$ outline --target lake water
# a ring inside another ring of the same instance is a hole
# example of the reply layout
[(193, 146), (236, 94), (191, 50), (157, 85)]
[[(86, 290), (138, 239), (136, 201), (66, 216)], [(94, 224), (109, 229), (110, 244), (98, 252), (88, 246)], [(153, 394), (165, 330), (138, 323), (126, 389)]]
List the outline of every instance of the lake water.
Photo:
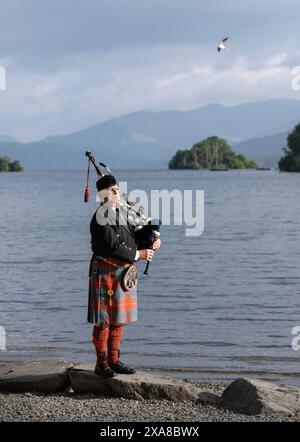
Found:
[[(119, 180), (128, 180), (128, 189), (202, 189), (205, 193), (205, 229), (200, 237), (185, 237), (185, 226), (165, 226), (162, 230), (162, 247), (151, 264), (149, 276), (143, 275), (144, 263), (139, 263), (139, 322), (126, 326), (122, 346), (122, 359), (138, 369), (148, 369), (180, 378), (217, 380), (245, 376), (254, 376), (300, 386), (300, 352), (292, 349), (292, 328), (300, 324), (300, 174), (288, 174), (275, 171), (241, 171), (213, 172), (212, 171), (116, 171)], [(27, 172), (16, 174), (0, 174), (0, 325), (6, 328), (7, 351), (0, 351), (0, 360), (55, 358), (78, 362), (93, 362), (95, 358), (91, 338), (92, 325), (86, 322), (87, 304), (87, 277), (90, 255), (89, 221), (97, 207), (94, 193), (89, 204), (84, 204), (85, 171), (60, 172)]]

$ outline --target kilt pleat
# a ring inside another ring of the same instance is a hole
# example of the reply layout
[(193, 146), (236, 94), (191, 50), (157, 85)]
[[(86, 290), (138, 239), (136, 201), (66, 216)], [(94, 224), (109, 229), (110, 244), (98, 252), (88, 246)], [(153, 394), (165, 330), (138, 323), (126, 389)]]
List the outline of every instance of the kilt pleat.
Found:
[[(88, 301), (88, 310), (87, 321), (91, 323), (128, 323), (137, 321), (137, 288), (126, 291), (121, 288), (121, 276), (123, 269), (122, 267), (115, 267), (122, 262), (115, 259), (109, 258), (109, 263), (92, 258), (90, 266), (89, 278)], [(114, 294), (111, 298), (107, 292), (111, 288)], [(110, 306), (110, 298), (112, 303)]]

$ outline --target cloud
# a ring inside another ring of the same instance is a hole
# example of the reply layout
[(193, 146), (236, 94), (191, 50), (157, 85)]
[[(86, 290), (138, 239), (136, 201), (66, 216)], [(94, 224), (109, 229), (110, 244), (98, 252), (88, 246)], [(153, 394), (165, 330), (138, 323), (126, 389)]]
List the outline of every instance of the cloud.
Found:
[[(224, 2), (216, 0), (77, 0), (25, 0), (11, 0), (1, 5), (0, 54), (24, 54), (29, 57), (35, 53), (45, 57), (57, 54), (73, 54), (82, 51), (110, 50), (122, 47), (140, 45), (144, 46), (190, 44), (206, 44), (218, 39), (228, 33), (233, 36), (240, 50), (244, 42), (248, 44), (248, 50), (258, 50), (255, 43), (262, 34), (264, 38), (259, 44), (264, 47), (269, 41), (280, 45), (280, 40), (285, 41), (291, 37), (299, 36), (298, 24), (299, 4), (297, 0), (276, 1), (266, 0), (262, 2), (258, 0), (228, 0)], [(294, 46), (298, 41), (294, 39)]]
[[(230, 0), (226, 2), (189, 0), (109, 0), (50, 0), (12, 0), (1, 7), (0, 46), (0, 65), (6, 68), (7, 91), (0, 91), (0, 133), (6, 133), (28, 141), (52, 134), (75, 131), (109, 118), (142, 109), (162, 110), (167, 109), (189, 110), (214, 101), (229, 105), (242, 102), (275, 98), (299, 98), (297, 93), (291, 89), (291, 67), (300, 64), (298, 15), (300, 6), (297, 1), (261, 2), (257, 0), (243, 2)], [(216, 50), (219, 38), (230, 35), (226, 51), (219, 55)]]

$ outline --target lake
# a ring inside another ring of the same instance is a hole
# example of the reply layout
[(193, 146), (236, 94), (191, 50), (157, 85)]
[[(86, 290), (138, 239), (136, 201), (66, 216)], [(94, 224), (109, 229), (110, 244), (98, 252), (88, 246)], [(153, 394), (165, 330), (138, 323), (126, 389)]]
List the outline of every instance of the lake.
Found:
[[(125, 326), (121, 359), (138, 369), (149, 370), (180, 378), (217, 380), (247, 376), (252, 376), (300, 386), (300, 352), (292, 348), (292, 329), (300, 323), (300, 174), (289, 174), (276, 171), (229, 171), (225, 172), (197, 171), (140, 170), (114, 172), (119, 179), (128, 181), (128, 189), (200, 189), (205, 191), (205, 226), (203, 234), (197, 237), (185, 237), (185, 226), (162, 226), (162, 245), (150, 266), (150, 275), (143, 275), (145, 261), (139, 263), (139, 322)], [(21, 173), (0, 173), (0, 326), (5, 327), (7, 350), (0, 352), (0, 360), (61, 359), (77, 362), (94, 362), (95, 356), (91, 340), (92, 324), (86, 323), (88, 270), (91, 253), (89, 227), (90, 220), (97, 207), (94, 191), (89, 204), (83, 203), (86, 175), (84, 171), (28, 172)]]

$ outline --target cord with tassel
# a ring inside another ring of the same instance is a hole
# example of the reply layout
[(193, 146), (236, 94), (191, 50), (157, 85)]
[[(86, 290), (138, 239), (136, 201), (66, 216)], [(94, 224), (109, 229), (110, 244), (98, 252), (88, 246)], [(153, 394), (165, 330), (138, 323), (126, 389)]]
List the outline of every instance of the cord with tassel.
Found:
[(87, 180), (87, 185), (85, 190), (84, 201), (86, 203), (88, 203), (90, 198), (90, 189), (89, 185), (90, 171), (90, 159), (89, 157), (88, 163)]

